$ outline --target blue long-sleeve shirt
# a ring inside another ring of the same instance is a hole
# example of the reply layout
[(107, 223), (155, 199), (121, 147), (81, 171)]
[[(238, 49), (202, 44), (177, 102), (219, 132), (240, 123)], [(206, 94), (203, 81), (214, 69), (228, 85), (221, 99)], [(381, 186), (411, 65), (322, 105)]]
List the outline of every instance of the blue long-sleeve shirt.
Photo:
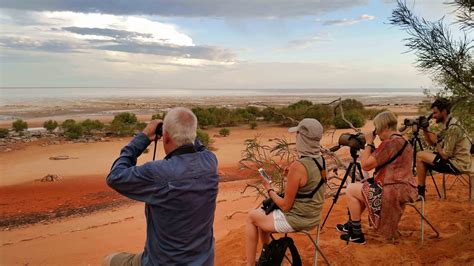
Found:
[[(118, 192), (127, 197), (135, 200), (145, 202), (145, 210), (147, 225), (147, 234), (145, 246), (142, 258), (142, 265), (214, 265), (214, 248), (213, 225), (218, 187), (217, 158), (198, 141), (194, 144), (195, 152), (185, 153), (179, 153), (163, 160), (151, 161), (140, 166), (136, 166), (137, 159), (150, 143), (149, 139), (141, 132), (127, 145), (121, 151), (120, 157), (115, 161), (107, 178), (107, 184)], [(192, 144), (182, 146), (177, 149), (193, 148)]]

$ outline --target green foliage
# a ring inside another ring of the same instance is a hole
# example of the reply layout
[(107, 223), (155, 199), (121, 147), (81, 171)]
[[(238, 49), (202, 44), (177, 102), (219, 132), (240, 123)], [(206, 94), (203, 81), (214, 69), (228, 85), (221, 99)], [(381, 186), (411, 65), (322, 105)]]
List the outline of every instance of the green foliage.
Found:
[[(258, 168), (264, 168), (267, 173), (272, 177), (272, 181), (277, 191), (284, 191), (285, 168), (286, 168), (298, 157), (294, 146), (285, 139), (274, 138), (273, 144), (269, 145), (261, 142), (257, 137), (252, 139), (246, 139), (244, 143), (245, 149), (241, 152), (242, 156), (239, 162), (241, 169), (250, 169), (253, 174), (253, 177), (258, 177)], [(250, 185), (259, 191), (259, 193), (263, 194), (264, 189), (261, 185), (261, 181), (257, 181), (255, 185)]]
[(28, 129), (28, 127), (27, 122), (20, 119), (18, 119), (12, 123), (12, 128), (17, 132), (21, 132), (27, 129)]
[(376, 108), (371, 108), (369, 109), (363, 109), (362, 114), (363, 112), (364, 117), (369, 120), (373, 120), (378, 114), (389, 110), (385, 108), (380, 109)]
[(355, 109), (359, 110), (363, 110), (364, 108), (363, 104), (360, 102), (354, 99), (346, 99), (342, 101), (342, 106), (344, 110), (353, 110)]
[(393, 25), (399, 26), (407, 33), (408, 37), (404, 39), (406, 47), (416, 55), (416, 62), (419, 69), (431, 75), (435, 82), (443, 88), (436, 96), (448, 98), (452, 104), (451, 113), (458, 118), (472, 138), (474, 130), (474, 119), (472, 115), (474, 107), (474, 63), (472, 50), (473, 36), (470, 32), (474, 29), (474, 18), (471, 13), (474, 9), (474, 2), (471, 0), (457, 0), (446, 3), (453, 6), (457, 22), (453, 24), (462, 25), (455, 35), (462, 36), (456, 40), (451, 33), (450, 24), (444, 22), (444, 17), (438, 20), (433, 22), (417, 16), (413, 11), (409, 9), (406, 2), (398, 0), (396, 8), (392, 12), (390, 23)]
[(209, 134), (204, 131), (200, 129), (197, 129), (196, 133), (197, 135), (197, 139), (205, 146), (209, 148), (210, 148), (210, 146), (213, 142), (214, 141), (210, 138)]
[(148, 125), (144, 122), (137, 122), (136, 125), (136, 129), (139, 131), (143, 131), (143, 129)]
[[(365, 119), (363, 114), (360, 111), (356, 110), (349, 110), (348, 112), (344, 111), (344, 115), (347, 120), (351, 122), (354, 126), (354, 127), (358, 128), (362, 127), (365, 123)], [(350, 128), (350, 127), (342, 118), (341, 114), (338, 114), (334, 119), (334, 126), (339, 129)]]
[(50, 133), (51, 133), (58, 127), (58, 123), (57, 121), (49, 120), (44, 122), (43, 127)]
[(253, 129), (257, 128), (258, 125), (257, 122), (253, 121), (249, 123), (251, 129)]
[(101, 122), (99, 120), (95, 120), (87, 119), (80, 123), (86, 135), (90, 135), (95, 131), (99, 131), (103, 129), (105, 125)]
[(166, 114), (167, 113), (159, 113), (152, 115), (151, 120), (157, 120), (155, 119), (163, 120)]
[(5, 128), (0, 128), (0, 138), (6, 138), (8, 136), (9, 132), (9, 130)]
[(64, 136), (65, 136), (69, 139), (76, 139), (80, 138), (83, 134), (83, 129), (81, 125), (82, 124), (76, 123), (76, 121), (72, 119), (67, 119), (61, 124), (61, 128), (63, 131)]
[(307, 108), (312, 106), (314, 104), (310, 101), (306, 100), (301, 100), (297, 102), (288, 106), (288, 108), (293, 110), (300, 109), (307, 109)]
[(227, 128), (223, 128), (219, 130), (219, 135), (225, 137), (229, 135), (230, 134), (230, 130)]
[(127, 112), (123, 112), (116, 115), (113, 120), (110, 126), (110, 130), (119, 136), (127, 136), (132, 135), (144, 125), (140, 124), (135, 114)]

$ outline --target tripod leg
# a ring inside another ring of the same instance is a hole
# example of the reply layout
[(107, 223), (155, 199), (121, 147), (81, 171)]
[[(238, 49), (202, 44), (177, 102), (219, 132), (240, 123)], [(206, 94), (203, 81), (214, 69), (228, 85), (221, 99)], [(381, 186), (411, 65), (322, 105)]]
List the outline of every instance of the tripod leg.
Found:
[[(437, 184), (435, 180), (431, 169), (428, 169), (428, 171), (431, 177), (433, 182), (439, 198), (441, 199), (442, 197), (439, 191)], [(423, 147), (421, 143), (421, 141), (418, 137), (417, 139), (418, 144), (420, 148), (420, 150), (424, 151), (423, 150)], [(416, 161), (416, 157), (415, 155), (415, 159)]]
[(335, 195), (334, 194), (333, 202), (321, 226), (321, 230), (322, 230), (332, 210), (338, 199), (340, 193), (344, 185), (351, 170), (355, 166), (353, 162), (351, 162), (348, 167), (345, 174), (337, 191)]
[(357, 162), (356, 164), (357, 170), (358, 168), (359, 174), (362, 176), (360, 177), (364, 177), (363, 174), (361, 167), (361, 164)]

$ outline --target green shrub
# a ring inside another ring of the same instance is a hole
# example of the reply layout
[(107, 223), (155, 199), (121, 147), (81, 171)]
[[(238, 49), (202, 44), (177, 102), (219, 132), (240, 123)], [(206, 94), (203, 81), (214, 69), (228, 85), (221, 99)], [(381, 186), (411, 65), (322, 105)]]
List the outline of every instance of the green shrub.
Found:
[(57, 121), (49, 120), (44, 122), (43, 126), (47, 131), (51, 133), (58, 127), (58, 123)]
[(167, 113), (159, 113), (152, 115), (151, 120), (157, 120), (155, 119), (163, 120), (166, 114)]
[(257, 128), (257, 122), (253, 121), (252, 120), (249, 124), (251, 129), (253, 129)]
[(80, 138), (83, 134), (83, 129), (81, 125), (82, 124), (76, 123), (76, 121), (72, 119), (66, 119), (61, 125), (61, 127), (63, 131), (64, 136), (68, 138), (69, 139), (76, 139)]
[(365, 109), (364, 108), (363, 113), (366, 119), (371, 120), (372, 120), (376, 117), (375, 116), (382, 112), (387, 111), (387, 109), (386, 108), (380, 109), (375, 109), (370, 108), (372, 109)]
[(212, 143), (212, 139), (210, 138), (209, 134), (204, 131), (201, 129), (197, 129), (196, 133), (197, 135), (197, 139), (205, 146), (209, 148)]
[[(362, 127), (365, 123), (365, 119), (363, 114), (359, 111), (355, 110), (349, 110), (348, 112), (344, 111), (345, 118), (351, 122), (354, 126), (354, 127), (358, 128)], [(345, 122), (340, 114), (338, 114), (334, 119), (334, 125), (337, 129), (341, 129), (350, 128), (349, 124)]]
[(92, 132), (101, 130), (104, 128), (104, 124), (98, 120), (93, 120), (87, 119), (80, 123), (83, 129), (85, 134), (88, 135), (92, 134)]
[(9, 132), (9, 130), (5, 128), (0, 128), (0, 138), (6, 138), (8, 136)]
[(230, 134), (230, 130), (226, 128), (223, 128), (219, 130), (219, 135), (225, 137), (229, 135)]
[(297, 109), (301, 109), (302, 108), (307, 109), (307, 108), (312, 106), (314, 104), (310, 101), (306, 100), (301, 100), (297, 102), (288, 106), (289, 109), (293, 109), (293, 110)]
[(138, 120), (135, 114), (126, 112), (116, 114), (110, 126), (110, 130), (116, 134), (117, 135), (122, 136), (133, 135), (140, 125), (138, 124)]
[(28, 129), (28, 125), (27, 122), (20, 119), (18, 119), (12, 123), (12, 127), (16, 132), (20, 132), (25, 130)]

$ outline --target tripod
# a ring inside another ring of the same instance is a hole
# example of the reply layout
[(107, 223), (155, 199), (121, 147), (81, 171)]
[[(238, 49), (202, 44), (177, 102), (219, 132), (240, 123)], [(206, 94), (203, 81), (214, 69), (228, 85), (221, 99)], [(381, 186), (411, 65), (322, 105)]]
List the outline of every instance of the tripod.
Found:
[[(412, 130), (413, 134), (409, 141), (413, 148), (413, 162), (412, 171), (414, 176), (417, 176), (416, 167), (416, 160), (417, 148), (417, 144), (421, 151), (424, 151), (421, 141), (419, 137), (418, 138), (419, 132), (418, 127), (417, 127)], [(431, 170), (432, 169), (428, 169), (430, 175), (432, 179), (438, 195), (441, 199), (441, 195), (438, 188)]]
[(358, 170), (361, 177), (363, 177), (362, 168), (361, 170), (361, 165), (357, 160), (358, 156), (357, 151), (359, 150), (351, 147), (350, 152), (352, 159), (347, 169), (339, 187), (336, 193), (333, 198), (333, 202), (321, 226), (321, 230), (322, 230), (331, 212), (339, 197), (339, 195), (350, 173), (351, 177), (351, 183), (354, 183), (356, 178), (356, 171)]

